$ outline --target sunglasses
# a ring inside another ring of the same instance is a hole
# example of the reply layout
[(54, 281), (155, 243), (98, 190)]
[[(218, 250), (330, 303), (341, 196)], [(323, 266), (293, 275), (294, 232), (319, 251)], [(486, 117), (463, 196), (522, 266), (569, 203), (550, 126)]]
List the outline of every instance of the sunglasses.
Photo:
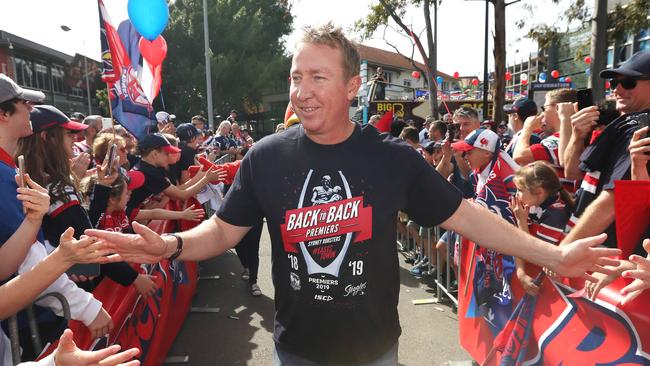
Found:
[(629, 90), (634, 89), (637, 85), (637, 81), (640, 80), (650, 80), (650, 78), (635, 78), (627, 77), (629, 78), (615, 79), (610, 79), (610, 83), (611, 87), (612, 90), (617, 88), (616, 87), (620, 84), (621, 85), (623, 89)]

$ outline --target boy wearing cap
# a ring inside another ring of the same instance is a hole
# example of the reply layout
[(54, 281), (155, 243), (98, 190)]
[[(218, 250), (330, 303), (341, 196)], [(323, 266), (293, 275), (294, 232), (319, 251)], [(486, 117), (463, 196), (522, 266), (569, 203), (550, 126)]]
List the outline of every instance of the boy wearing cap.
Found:
[(143, 204), (151, 197), (160, 193), (163, 193), (172, 199), (184, 201), (198, 193), (203, 187), (211, 181), (219, 180), (225, 173), (221, 170), (211, 170), (202, 178), (193, 185), (184, 189), (181, 189), (171, 183), (168, 177), (165, 169), (168, 165), (168, 154), (173, 153), (180, 153), (180, 149), (171, 145), (169, 141), (160, 133), (148, 134), (140, 141), (139, 146), (141, 152), (142, 158), (135, 170), (141, 171), (145, 177), (145, 184), (139, 188), (133, 191), (127, 205), (127, 213), (130, 214), (133, 209), (139, 208)]

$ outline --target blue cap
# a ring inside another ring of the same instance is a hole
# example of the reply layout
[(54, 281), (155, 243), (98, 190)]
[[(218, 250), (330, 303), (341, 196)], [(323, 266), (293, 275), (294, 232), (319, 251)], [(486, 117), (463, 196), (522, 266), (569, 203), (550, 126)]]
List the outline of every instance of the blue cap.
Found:
[(183, 141), (188, 141), (197, 136), (201, 135), (201, 131), (200, 130), (190, 123), (184, 123), (179, 125), (176, 129), (176, 134), (179, 139)]

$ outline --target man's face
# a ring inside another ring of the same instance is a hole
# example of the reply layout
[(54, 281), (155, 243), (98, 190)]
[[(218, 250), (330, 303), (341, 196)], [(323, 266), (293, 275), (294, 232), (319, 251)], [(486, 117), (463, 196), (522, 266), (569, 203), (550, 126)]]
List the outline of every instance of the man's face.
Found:
[(545, 135), (549, 136), (558, 131), (560, 126), (560, 121), (557, 106), (558, 105), (554, 103), (547, 97), (544, 104), (543, 113), (542, 125), (541, 127)]
[(465, 158), (473, 170), (481, 170), (485, 168), (490, 161), (492, 157), (492, 153), (488, 151), (476, 148), (473, 148), (465, 153)]
[(327, 46), (303, 43), (292, 59), (290, 96), (291, 104), (308, 134), (324, 136), (334, 133), (349, 121), (348, 112), (352, 99), (355, 98), (360, 84), (360, 77), (357, 75), (347, 80), (344, 74), (341, 50)]
[[(616, 109), (623, 114), (627, 114), (641, 111), (649, 107), (650, 104), (648, 96), (650, 96), (650, 80), (637, 80), (634, 88), (630, 89), (626, 89), (619, 83), (614, 90), (614, 95), (616, 99)], [(623, 76), (619, 76), (614, 79), (619, 80), (623, 79)]]
[(480, 121), (476, 120), (469, 117), (461, 116), (457, 116), (454, 123), (457, 124), (460, 132), (460, 139), (464, 139), (467, 136), (473, 131), (480, 127)]
[(383, 72), (383, 69), (380, 67), (378, 67), (376, 72), (378, 73), (378, 74)]
[(7, 120), (9, 128), (9, 131), (15, 131), (16, 133), (15, 137), (18, 138), (30, 136), (33, 132), (31, 125), (30, 118), (30, 112), (33, 108), (31, 104), (23, 100), (19, 100), (19, 101), (15, 103), (15, 109), (14, 113), (10, 115), (9, 112), (0, 111), (2, 114), (2, 118)]
[(194, 122), (193, 124), (198, 130), (203, 131), (205, 127), (205, 124), (203, 122), (197, 121), (198, 122)]

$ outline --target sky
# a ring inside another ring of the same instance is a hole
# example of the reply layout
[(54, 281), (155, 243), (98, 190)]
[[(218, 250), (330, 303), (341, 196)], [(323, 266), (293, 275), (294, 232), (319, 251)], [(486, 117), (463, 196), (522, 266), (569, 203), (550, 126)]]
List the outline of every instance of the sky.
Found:
[[(99, 61), (100, 55), (98, 13), (96, 2), (92, 0), (0, 0), (2, 7), (0, 14), (0, 29), (69, 54), (81, 53)], [(462, 75), (476, 75), (482, 78), (484, 45), (485, 3), (481, 0), (443, 0), (439, 8), (438, 23), (438, 69), (450, 75), (457, 71)], [(371, 3), (377, 3), (377, 0), (293, 0), (294, 32), (286, 38), (288, 51), (292, 49), (304, 25), (320, 25), (330, 20), (345, 29), (352, 38), (358, 39), (359, 35), (352, 32), (352, 24), (366, 14)], [(526, 3), (539, 4), (532, 21), (551, 23), (556, 20), (558, 7), (540, 5), (550, 0), (525, 0), (506, 8), (506, 37), (508, 62), (512, 63), (528, 57), (529, 53), (535, 51), (531, 41), (521, 39), (525, 32), (516, 28), (514, 22), (521, 18), (532, 18), (522, 5)], [(424, 28), (422, 9), (409, 9), (404, 21), (418, 31)], [(386, 37), (404, 53), (410, 54), (411, 46), (408, 39), (389, 31)], [(383, 39), (383, 28), (371, 38), (363, 41), (365, 45), (392, 50)], [(491, 69), (493, 62), (491, 36), (488, 53)], [(61, 24), (72, 28), (67, 33), (60, 29)], [(490, 23), (493, 28), (493, 12), (490, 4)]]

